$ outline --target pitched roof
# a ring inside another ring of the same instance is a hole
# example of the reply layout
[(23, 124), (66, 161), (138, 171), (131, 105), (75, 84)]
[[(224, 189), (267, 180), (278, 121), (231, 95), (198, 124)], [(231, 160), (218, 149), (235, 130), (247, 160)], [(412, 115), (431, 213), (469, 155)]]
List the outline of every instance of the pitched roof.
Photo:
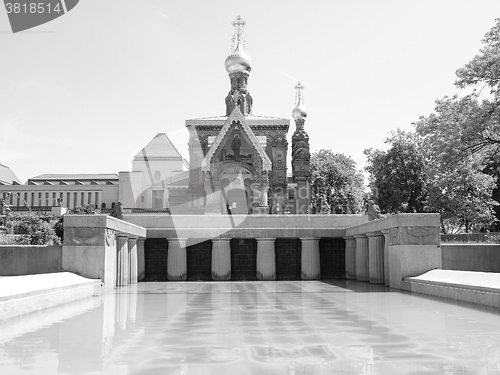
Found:
[(201, 168), (204, 172), (210, 170), (211, 159), (221, 144), (224, 138), (231, 128), (233, 122), (239, 122), (243, 130), (249, 138), (251, 143), (256, 150), (262, 161), (262, 166), (264, 171), (270, 171), (272, 168), (272, 163), (265, 151), (260, 144), (258, 140), (246, 121), (246, 119), (241, 112), (238, 106), (235, 106), (231, 113), (227, 118), (223, 126), (219, 132), (201, 163)]
[(8, 184), (19, 183), (20, 185), (20, 181), (14, 173), (8, 166), (1, 164), (0, 165), (0, 184)]
[(183, 160), (182, 156), (177, 150), (173, 144), (165, 133), (158, 133), (134, 158), (135, 161), (139, 160), (158, 159), (176, 159)]
[(111, 173), (107, 173), (105, 174), (44, 174), (30, 178), (29, 177), (28, 181), (64, 181), (85, 180), (119, 180), (119, 175)]

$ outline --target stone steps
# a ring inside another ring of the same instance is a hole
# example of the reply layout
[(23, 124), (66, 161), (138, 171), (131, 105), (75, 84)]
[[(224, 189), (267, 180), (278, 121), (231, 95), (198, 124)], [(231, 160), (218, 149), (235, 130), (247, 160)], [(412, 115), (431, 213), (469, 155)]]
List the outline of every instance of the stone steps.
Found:
[(417, 277), (409, 277), (405, 278), (405, 285), (404, 289), (415, 293), (427, 295), (492, 307), (496, 308), (500, 308), (500, 273), (445, 270), (432, 270)]
[(88, 279), (69, 272), (32, 275), (20, 276), (12, 276), (0, 277), (0, 321), (25, 314), (89, 297), (101, 295), (103, 291), (103, 285), (100, 280)]

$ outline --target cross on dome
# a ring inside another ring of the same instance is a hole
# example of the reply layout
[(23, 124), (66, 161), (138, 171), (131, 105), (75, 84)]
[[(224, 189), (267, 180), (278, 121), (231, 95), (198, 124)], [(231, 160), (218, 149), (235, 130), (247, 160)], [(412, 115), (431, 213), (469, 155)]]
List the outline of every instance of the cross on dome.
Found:
[(300, 104), (299, 101), (301, 101), (302, 97), (302, 91), (304, 88), (304, 86), (300, 83), (302, 82), (298, 82), (296, 86), (295, 86), (297, 98), (297, 103)]
[(238, 15), (236, 19), (232, 24), (235, 28), (236, 35), (238, 39), (239, 39), (243, 31), (243, 28), (246, 24), (246, 22)]

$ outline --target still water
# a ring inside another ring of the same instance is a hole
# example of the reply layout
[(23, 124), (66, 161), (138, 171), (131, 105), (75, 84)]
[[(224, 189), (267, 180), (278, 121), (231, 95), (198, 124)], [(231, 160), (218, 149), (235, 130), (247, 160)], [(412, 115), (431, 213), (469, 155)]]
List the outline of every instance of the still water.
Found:
[(414, 295), (364, 283), (348, 282), (272, 282), (146, 283), (119, 288), (112, 293), (13, 319), (0, 324), (0, 374), (111, 374), (254, 375), (387, 374), (500, 374), (500, 311)]

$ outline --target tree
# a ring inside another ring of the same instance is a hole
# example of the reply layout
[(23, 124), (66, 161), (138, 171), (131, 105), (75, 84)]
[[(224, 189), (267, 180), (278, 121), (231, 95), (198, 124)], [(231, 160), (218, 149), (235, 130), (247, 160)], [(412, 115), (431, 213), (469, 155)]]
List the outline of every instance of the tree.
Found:
[(311, 177), (312, 199), (313, 212), (326, 214), (333, 213), (337, 214), (358, 213), (363, 212), (363, 199), (364, 189), (363, 176), (356, 168), (355, 162), (349, 157), (343, 154), (334, 153), (330, 150), (321, 150), (311, 155)]
[[(443, 230), (485, 230), (495, 219), (495, 211), (499, 203), (491, 197), (499, 191), (497, 184), (499, 171), (496, 167), (500, 162), (500, 19), (496, 19), (496, 24), (485, 36), (482, 41), (484, 45), (479, 54), (463, 67), (457, 70), (457, 78), (455, 85), (468, 93), (464, 95), (446, 96), (436, 102), (435, 112), (426, 117), (421, 117), (415, 125), (417, 134), (421, 137), (427, 171), (429, 177), (428, 196), (426, 204), (428, 210), (441, 213)], [(489, 88), (489, 92), (484, 92), (484, 88)]]
[(418, 135), (398, 129), (396, 132), (391, 133), (391, 136), (384, 142), (392, 146), (386, 151), (368, 149), (364, 151), (368, 160), (365, 169), (369, 174), (369, 183), (381, 210), (385, 212), (395, 213), (406, 212), (422, 212), (425, 204), (425, 186), (427, 179), (424, 169), (424, 158), (418, 142)]

